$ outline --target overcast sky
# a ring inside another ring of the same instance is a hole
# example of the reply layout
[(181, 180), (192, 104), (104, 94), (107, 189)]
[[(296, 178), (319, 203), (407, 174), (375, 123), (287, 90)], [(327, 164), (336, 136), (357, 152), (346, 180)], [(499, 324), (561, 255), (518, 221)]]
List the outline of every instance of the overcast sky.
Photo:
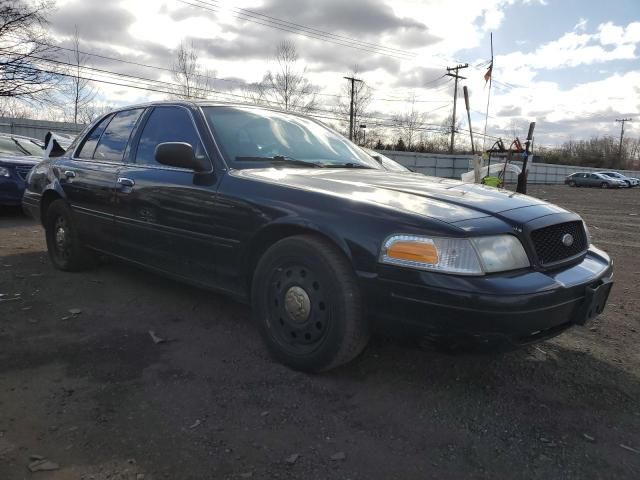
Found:
[[(268, 68), (278, 41), (288, 38), (295, 42), (313, 84), (324, 94), (317, 98), (326, 109), (335, 101), (344, 79), (354, 65), (359, 65), (359, 76), (373, 88), (375, 100), (370, 109), (382, 118), (407, 109), (405, 99), (414, 94), (431, 123), (440, 123), (451, 111), (453, 83), (445, 76), (445, 67), (461, 62), (471, 65), (462, 74), (471, 93), (472, 120), (477, 131), (483, 129), (487, 92), (483, 76), (490, 56), (489, 33), (494, 35), (495, 65), (488, 134), (509, 135), (515, 125), (521, 134), (531, 120), (538, 121), (536, 138), (546, 145), (593, 135), (620, 134), (615, 118), (636, 117), (637, 122), (628, 126), (629, 135), (640, 136), (640, 25), (640, 0), (364, 0), (206, 0), (216, 11), (190, 6), (178, 0), (59, 0), (51, 19), (52, 35), (65, 45), (77, 24), (84, 50), (160, 67), (171, 67), (175, 48), (184, 40), (197, 46), (203, 67), (232, 82), (218, 81), (215, 86), (221, 90), (260, 80)], [(238, 7), (335, 34), (411, 53), (391, 56), (308, 38), (238, 18)], [(100, 84), (100, 98), (114, 105), (144, 101), (166, 95)], [(88, 60), (91, 66), (149, 78), (172, 81), (168, 72), (93, 57)], [(458, 112), (464, 112), (464, 101), (459, 101)]]

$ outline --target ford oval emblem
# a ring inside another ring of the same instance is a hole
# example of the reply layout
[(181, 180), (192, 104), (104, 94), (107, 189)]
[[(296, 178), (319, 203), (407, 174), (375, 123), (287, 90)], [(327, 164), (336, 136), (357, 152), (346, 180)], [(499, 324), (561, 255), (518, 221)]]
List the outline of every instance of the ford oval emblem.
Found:
[(567, 233), (562, 236), (562, 242), (564, 246), (568, 247), (572, 246), (574, 242), (574, 238), (571, 234)]

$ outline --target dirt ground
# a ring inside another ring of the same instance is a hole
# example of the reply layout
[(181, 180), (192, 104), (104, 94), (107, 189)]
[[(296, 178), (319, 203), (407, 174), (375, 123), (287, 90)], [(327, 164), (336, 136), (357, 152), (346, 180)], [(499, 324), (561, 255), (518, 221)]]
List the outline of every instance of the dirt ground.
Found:
[[(37, 479), (282, 479), (639, 479), (640, 467), (640, 190), (606, 191), (555, 186), (531, 188), (531, 193), (579, 212), (586, 219), (596, 243), (611, 254), (616, 263), (615, 285), (607, 311), (588, 327), (577, 327), (551, 341), (508, 354), (448, 354), (420, 349), (396, 340), (376, 338), (361, 357), (346, 367), (317, 377), (294, 372), (270, 360), (250, 319), (248, 308), (218, 295), (182, 285), (116, 262), (86, 273), (72, 274), (55, 271), (48, 261), (42, 229), (15, 210), (0, 212), (0, 367), (0, 480)], [(58, 470), (31, 473), (26, 467), (41, 456), (58, 465)], [(153, 343), (149, 330), (170, 341)]]

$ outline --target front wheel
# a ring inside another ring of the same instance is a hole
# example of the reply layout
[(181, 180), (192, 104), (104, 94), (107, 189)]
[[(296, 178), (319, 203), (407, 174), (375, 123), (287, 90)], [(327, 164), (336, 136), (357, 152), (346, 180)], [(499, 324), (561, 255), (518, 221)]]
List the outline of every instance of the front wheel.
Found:
[(63, 199), (59, 199), (52, 202), (47, 209), (45, 215), (45, 229), (48, 252), (52, 262), (56, 268), (65, 271), (78, 271), (86, 269), (94, 265), (94, 255), (81, 244), (71, 210)]
[(360, 291), (352, 267), (343, 253), (327, 240), (312, 235), (302, 235), (283, 239), (268, 249), (259, 262), (254, 275), (252, 290), (252, 303), (253, 313), (263, 338), (272, 355), (280, 362), (294, 369), (309, 372), (325, 371), (348, 362), (360, 354), (369, 340), (369, 328), (364, 318)]
[(571, 187), (576, 187), (576, 183), (575, 181), (571, 181), (567, 184)]

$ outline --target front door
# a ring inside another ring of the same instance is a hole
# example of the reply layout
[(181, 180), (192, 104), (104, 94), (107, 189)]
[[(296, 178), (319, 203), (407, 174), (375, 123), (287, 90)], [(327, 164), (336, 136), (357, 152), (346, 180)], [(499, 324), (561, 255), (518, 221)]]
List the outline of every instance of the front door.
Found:
[(162, 165), (155, 161), (155, 150), (158, 144), (166, 142), (185, 142), (193, 146), (195, 154), (202, 157), (206, 163), (210, 163), (189, 110), (181, 106), (157, 106), (147, 115), (138, 140), (130, 155), (130, 162), (120, 170), (118, 175), (116, 223), (119, 237), (125, 248), (125, 257), (202, 284), (230, 290), (222, 279), (222, 273), (218, 267), (221, 256), (228, 256), (232, 245), (217, 236), (216, 203), (217, 177), (212, 173), (197, 174), (190, 170)]

